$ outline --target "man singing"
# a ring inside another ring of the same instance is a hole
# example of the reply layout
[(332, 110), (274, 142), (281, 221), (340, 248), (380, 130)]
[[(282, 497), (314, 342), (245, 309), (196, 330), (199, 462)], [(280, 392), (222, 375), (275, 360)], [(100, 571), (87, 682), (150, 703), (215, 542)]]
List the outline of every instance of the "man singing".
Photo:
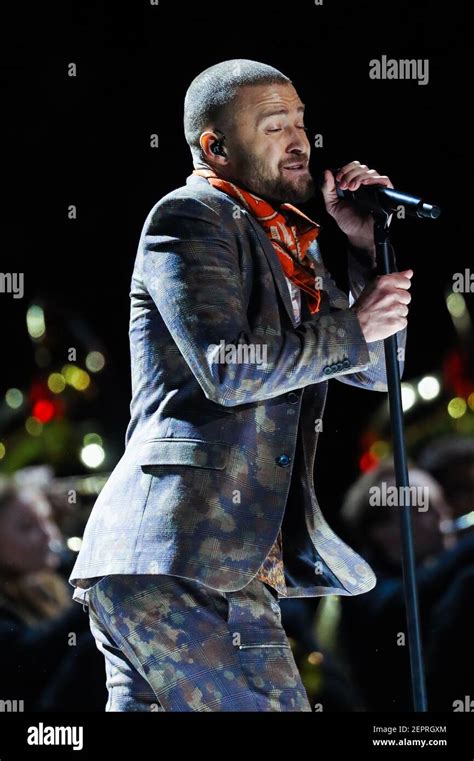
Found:
[(311, 711), (280, 617), (278, 598), (361, 594), (375, 586), (371, 568), (330, 530), (317, 503), (313, 480), (313, 466), (329, 378), (361, 387), (386, 391), (383, 339), (399, 331), (404, 345), (412, 270), (375, 278), (373, 223), (336, 194), (335, 179), (346, 190), (373, 183), (394, 187), (388, 178), (353, 160), (335, 176), (327, 169), (322, 190), (326, 208), (348, 239), (350, 297), (340, 291), (325, 268), (318, 247), (319, 226), (293, 205), (310, 199), (316, 190), (308, 167), (310, 147), (304, 123), (304, 107), (290, 79), (269, 65), (242, 59), (221, 62), (197, 75), (187, 91), (184, 109), (185, 136), (192, 153), (194, 170), (184, 185), (158, 201), (145, 221), (132, 278), (130, 330), (132, 381), (131, 419), (126, 433), (124, 453), (95, 504), (70, 581), (76, 588), (73, 598), (89, 606), (90, 627), (105, 658), (110, 711)]

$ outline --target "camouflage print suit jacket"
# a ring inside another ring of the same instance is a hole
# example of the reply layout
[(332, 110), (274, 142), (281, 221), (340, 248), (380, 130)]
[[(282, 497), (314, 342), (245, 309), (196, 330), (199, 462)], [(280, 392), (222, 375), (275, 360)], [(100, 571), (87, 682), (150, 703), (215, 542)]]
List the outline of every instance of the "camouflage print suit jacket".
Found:
[[(347, 295), (337, 288), (323, 264), (316, 245), (310, 251), (323, 288), (320, 313), (306, 316), (297, 324), (283, 270), (265, 231), (245, 209), (199, 176), (191, 175), (183, 186), (163, 197), (151, 210), (143, 227), (131, 283), (130, 341), (132, 380), (131, 418), (125, 436), (125, 450), (93, 507), (70, 579), (76, 600), (94, 578), (109, 574), (171, 574), (190, 578), (223, 592), (241, 589), (255, 576), (282, 528), (284, 561), (288, 596), (355, 595), (370, 590), (376, 582), (371, 568), (330, 529), (320, 509), (314, 490), (313, 472), (319, 424), (323, 414), (328, 380), (334, 378), (350, 384), (376, 390), (386, 390), (383, 342), (366, 343)], [(356, 298), (371, 274), (369, 264), (354, 252), (349, 258), (350, 299)], [(285, 514), (291, 480), (294, 485), (293, 498)]]

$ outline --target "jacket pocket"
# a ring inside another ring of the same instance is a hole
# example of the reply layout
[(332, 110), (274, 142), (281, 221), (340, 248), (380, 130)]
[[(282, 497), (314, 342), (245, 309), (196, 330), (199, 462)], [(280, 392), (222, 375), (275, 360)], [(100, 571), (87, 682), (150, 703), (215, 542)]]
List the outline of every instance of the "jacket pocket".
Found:
[(226, 443), (197, 439), (176, 437), (172, 438), (149, 439), (140, 446), (140, 463), (143, 470), (146, 466), (165, 465), (181, 465), (221, 470), (226, 467), (229, 457), (231, 445)]

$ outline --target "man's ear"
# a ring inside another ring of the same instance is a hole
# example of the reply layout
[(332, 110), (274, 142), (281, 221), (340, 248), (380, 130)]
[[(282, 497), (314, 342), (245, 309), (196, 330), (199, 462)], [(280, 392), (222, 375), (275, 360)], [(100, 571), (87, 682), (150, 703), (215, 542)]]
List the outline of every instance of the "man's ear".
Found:
[(227, 152), (223, 144), (224, 138), (214, 132), (209, 130), (201, 134), (200, 139), (201, 152), (203, 160), (206, 162), (215, 164), (221, 166), (228, 164)]

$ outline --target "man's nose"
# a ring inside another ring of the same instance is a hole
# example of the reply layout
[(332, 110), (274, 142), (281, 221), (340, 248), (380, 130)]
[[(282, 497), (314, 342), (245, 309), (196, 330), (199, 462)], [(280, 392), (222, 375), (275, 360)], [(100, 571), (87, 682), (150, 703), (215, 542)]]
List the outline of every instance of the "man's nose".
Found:
[(294, 128), (289, 138), (287, 147), (287, 151), (302, 153), (309, 153), (308, 140), (306, 136), (306, 133), (301, 131), (300, 129)]

